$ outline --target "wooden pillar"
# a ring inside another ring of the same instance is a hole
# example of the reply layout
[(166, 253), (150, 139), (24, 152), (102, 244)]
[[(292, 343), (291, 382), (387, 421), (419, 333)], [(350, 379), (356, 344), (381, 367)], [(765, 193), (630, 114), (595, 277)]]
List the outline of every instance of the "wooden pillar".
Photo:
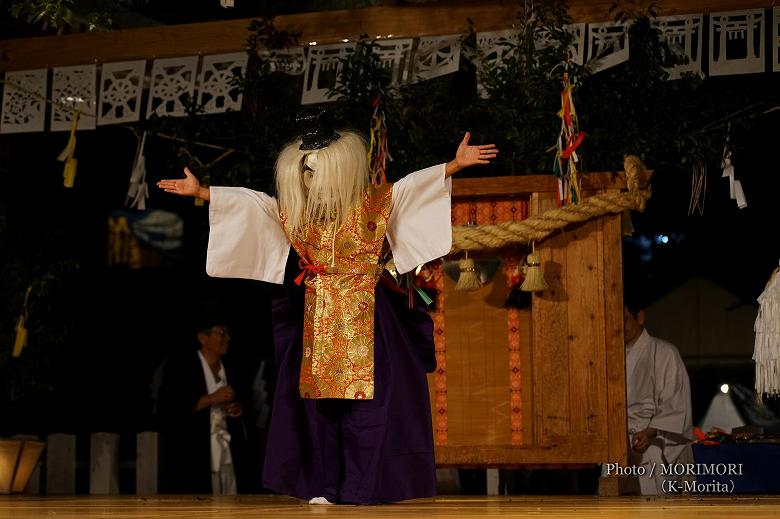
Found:
[(119, 489), (118, 481), (119, 477), (119, 434), (100, 432), (91, 434), (90, 459), (90, 494), (98, 495), (119, 494)]
[(499, 495), (500, 477), (499, 469), (495, 468), (488, 468), (486, 471), (486, 492), (488, 496), (495, 496)]
[(46, 492), (49, 494), (75, 494), (76, 444), (76, 436), (72, 434), (55, 433), (48, 436), (47, 443), (46, 470)]
[(158, 433), (153, 431), (145, 431), (137, 434), (136, 438), (136, 489), (135, 491), (137, 495), (155, 495), (158, 491), (158, 466), (159, 460)]

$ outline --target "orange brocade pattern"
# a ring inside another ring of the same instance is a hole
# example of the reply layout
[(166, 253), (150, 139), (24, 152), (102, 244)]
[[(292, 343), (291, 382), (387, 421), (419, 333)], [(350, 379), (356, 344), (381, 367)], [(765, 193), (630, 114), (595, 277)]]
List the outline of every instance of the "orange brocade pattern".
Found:
[(305, 283), (306, 288), (303, 339), (303, 354), (300, 379), (300, 393), (303, 398), (373, 399), (374, 393), (374, 290), (384, 267), (379, 264), (392, 202), (392, 184), (369, 187), (361, 202), (347, 214), (337, 231), (332, 224), (309, 225), (302, 236), (293, 236), (283, 215), (282, 221), (293, 246), (308, 268)]
[[(478, 199), (480, 200), (460, 200), (453, 203), (452, 214), (452, 225), (465, 225), (471, 223), (478, 225), (491, 225), (511, 221), (520, 221), (528, 218), (528, 203), (524, 200)], [(524, 444), (524, 431), (522, 409), (521, 363), (521, 346), (519, 309), (507, 308), (508, 345), (509, 353), (509, 392), (511, 439), (511, 445), (519, 446)], [(443, 407), (438, 404), (439, 384), (438, 377), (441, 377), (444, 395), (446, 396), (446, 371), (437, 371), (437, 426), (436, 445), (447, 445), (447, 415), (446, 398)], [(515, 268), (521, 260), (516, 250), (508, 249), (503, 252), (505, 282), (511, 286), (511, 277)], [(446, 349), (443, 344), (445, 338), (441, 337), (441, 348), (437, 342), (436, 355), (446, 359)], [(439, 289), (443, 291), (443, 282)], [(500, 282), (498, 277), (495, 282)]]

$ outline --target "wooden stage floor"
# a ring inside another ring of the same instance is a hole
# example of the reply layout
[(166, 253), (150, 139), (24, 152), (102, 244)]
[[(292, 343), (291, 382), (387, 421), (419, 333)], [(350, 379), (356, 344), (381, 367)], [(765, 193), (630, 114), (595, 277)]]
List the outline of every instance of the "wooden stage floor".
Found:
[(694, 518), (721, 519), (774, 519), (780, 516), (780, 496), (738, 496), (650, 498), (602, 498), (583, 496), (509, 496), (493, 497), (445, 496), (390, 505), (374, 506), (312, 506), (294, 499), (277, 496), (246, 496), (223, 498), (186, 496), (145, 498), (128, 496), (101, 497), (93, 496), (59, 497), (0, 496), (0, 519), (80, 519), (84, 518), (125, 519), (185, 518), (190, 519), (248, 519), (316, 517), (323, 518), (476, 518), (489, 517), (526, 518), (530, 517), (580, 519), (620, 519), (638, 517), (642, 519), (667, 518), (683, 519)]

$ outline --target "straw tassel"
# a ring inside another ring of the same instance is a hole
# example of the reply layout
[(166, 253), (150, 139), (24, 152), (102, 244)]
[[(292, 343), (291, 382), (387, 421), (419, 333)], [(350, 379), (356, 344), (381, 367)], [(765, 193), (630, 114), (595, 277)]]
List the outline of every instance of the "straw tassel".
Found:
[(465, 257), (459, 261), (459, 269), (460, 273), (456, 287), (456, 290), (469, 291), (475, 291), (482, 287), (480, 279), (474, 260), (468, 257), (468, 253), (467, 251)]
[(28, 311), (27, 309), (29, 296), (31, 291), (32, 286), (29, 286), (26, 292), (21, 313), (17, 322), (15, 340), (12, 355), (14, 357), (20, 357), (22, 350), (27, 344), (28, 332), (26, 326), (26, 322), (28, 315)]
[(526, 259), (525, 278), (520, 288), (522, 291), (531, 292), (539, 292), (549, 290), (549, 286), (546, 282), (541, 267), (541, 256), (535, 249), (535, 244), (532, 244), (532, 251), (527, 255)]
[(78, 111), (74, 113), (68, 142), (64, 150), (59, 155), (57, 160), (61, 162), (65, 162), (63, 173), (63, 185), (67, 188), (72, 188), (74, 184), (77, 167), (77, 161), (74, 157), (76, 142), (76, 132), (79, 122), (79, 113)]

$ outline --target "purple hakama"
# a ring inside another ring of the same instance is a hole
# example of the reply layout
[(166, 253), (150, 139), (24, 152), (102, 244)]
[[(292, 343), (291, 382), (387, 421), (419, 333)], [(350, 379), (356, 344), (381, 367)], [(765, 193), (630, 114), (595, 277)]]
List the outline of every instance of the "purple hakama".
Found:
[(392, 502), (436, 495), (436, 485), (432, 425), (426, 372), (435, 369), (432, 320), (422, 308), (409, 309), (407, 296), (392, 291), (380, 282), (375, 289), (375, 396), (373, 400), (302, 399), (298, 385), (302, 358), (303, 294), (273, 301), (274, 338), (278, 378), (272, 413), (263, 480), (265, 488), (303, 499), (325, 496), (330, 502), (364, 504)]

